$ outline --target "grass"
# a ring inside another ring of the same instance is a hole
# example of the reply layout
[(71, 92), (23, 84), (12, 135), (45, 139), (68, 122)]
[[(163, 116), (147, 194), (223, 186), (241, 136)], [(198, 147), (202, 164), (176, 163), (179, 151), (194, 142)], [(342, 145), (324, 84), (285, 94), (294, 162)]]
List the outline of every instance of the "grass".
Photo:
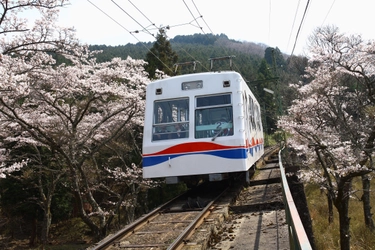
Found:
[[(336, 209), (334, 206), (334, 222), (330, 224), (328, 222), (328, 207), (325, 193), (321, 192), (318, 186), (309, 183), (305, 188), (310, 214), (312, 220), (316, 249), (321, 250), (340, 249), (339, 234), (339, 227), (338, 214)], [(375, 232), (371, 232), (364, 224), (363, 207), (362, 203), (359, 199), (362, 195), (362, 191), (357, 191), (350, 201), (349, 210), (351, 233), (351, 249), (356, 250), (375, 250)], [(353, 181), (353, 190), (361, 190), (361, 185), (362, 187), (360, 176)], [(375, 209), (375, 193), (371, 192), (371, 206)], [(375, 179), (373, 179), (371, 183), (373, 188), (375, 184)]]

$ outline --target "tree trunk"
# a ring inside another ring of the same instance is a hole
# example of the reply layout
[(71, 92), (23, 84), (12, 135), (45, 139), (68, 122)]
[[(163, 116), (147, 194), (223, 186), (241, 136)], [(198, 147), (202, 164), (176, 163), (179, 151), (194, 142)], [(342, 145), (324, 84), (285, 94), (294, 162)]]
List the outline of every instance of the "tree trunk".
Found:
[(364, 214), (364, 219), (366, 227), (373, 231), (375, 230), (375, 226), (372, 217), (370, 202), (370, 183), (369, 176), (367, 175), (361, 175), (362, 179), (363, 193), (362, 198)]
[(49, 191), (51, 191), (46, 193), (48, 194), (44, 197), (43, 206), (43, 217), (41, 233), (41, 240), (43, 248), (48, 244), (49, 234), (50, 229), (52, 220), (51, 206), (53, 194), (55, 189), (55, 185), (51, 185)]
[(34, 247), (35, 245), (36, 240), (37, 236), (37, 226), (38, 222), (36, 218), (33, 218), (31, 221), (31, 236), (29, 242), (29, 247)]
[(328, 220), (329, 224), (332, 224), (334, 220), (333, 209), (333, 202), (332, 197), (330, 192), (328, 192), (327, 195), (328, 210)]
[(350, 250), (350, 229), (349, 206), (349, 200), (352, 180), (353, 179), (349, 177), (347, 178), (343, 178), (339, 181), (338, 182), (338, 192), (337, 197), (335, 201), (335, 205), (337, 209), (339, 214), (340, 232), (340, 249), (343, 250)]
[[(73, 179), (73, 193), (76, 199), (77, 209), (78, 207), (78, 212), (79, 216), (82, 220), (90, 229), (95, 236), (98, 241), (102, 239), (104, 237), (102, 237), (100, 228), (89, 218), (84, 210), (83, 200), (79, 191), (80, 191), (79, 182), (77, 176), (73, 176), (72, 181)], [(77, 191), (78, 189), (78, 193)]]
[(50, 211), (50, 206), (47, 206), (43, 216), (42, 228), (41, 233), (41, 237), (42, 245), (44, 246), (48, 244), (49, 231), (50, 229), (52, 219), (52, 215)]

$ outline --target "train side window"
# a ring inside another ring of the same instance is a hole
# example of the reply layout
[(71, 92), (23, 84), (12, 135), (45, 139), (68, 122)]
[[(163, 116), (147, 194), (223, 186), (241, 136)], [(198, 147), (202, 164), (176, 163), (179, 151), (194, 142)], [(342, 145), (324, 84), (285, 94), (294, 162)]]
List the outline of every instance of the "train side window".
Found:
[(250, 97), (250, 117), (251, 125), (252, 129), (256, 130), (255, 112), (254, 100)]
[(251, 131), (251, 121), (249, 117), (250, 117), (250, 106), (248, 97), (249, 97), (248, 95), (244, 94), (243, 97), (243, 110), (244, 116), (248, 119), (245, 119), (245, 129), (246, 133), (250, 133)]
[(154, 102), (154, 106), (152, 134), (152, 140), (154, 141), (174, 139), (185, 138), (189, 137), (189, 98), (179, 98), (181, 99), (176, 99), (157, 101)]
[(255, 106), (255, 113), (256, 125), (256, 129), (259, 131), (263, 130), (262, 129), (261, 122), (261, 118), (260, 113), (259, 106)]
[(233, 135), (233, 109), (231, 99), (231, 94), (223, 94), (221, 95), (196, 97), (195, 124), (195, 138), (215, 138), (221, 136), (228, 136)]

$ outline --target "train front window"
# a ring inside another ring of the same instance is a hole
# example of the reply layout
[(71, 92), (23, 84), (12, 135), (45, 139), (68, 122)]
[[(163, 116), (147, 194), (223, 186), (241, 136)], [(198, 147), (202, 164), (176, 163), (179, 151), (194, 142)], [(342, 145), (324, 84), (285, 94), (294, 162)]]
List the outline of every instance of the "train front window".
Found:
[(233, 110), (231, 98), (231, 94), (225, 94), (221, 95), (196, 97), (195, 124), (195, 138), (214, 138), (222, 136), (228, 136), (233, 135)]
[(177, 99), (157, 101), (154, 103), (153, 124), (152, 133), (153, 135), (152, 140), (154, 141), (185, 138), (189, 137), (189, 98), (182, 98), (181, 99)]
[(229, 94), (226, 94), (222, 95), (209, 96), (201, 97), (197, 97), (196, 102), (197, 109), (198, 108), (211, 106), (227, 105), (231, 105), (231, 95)]

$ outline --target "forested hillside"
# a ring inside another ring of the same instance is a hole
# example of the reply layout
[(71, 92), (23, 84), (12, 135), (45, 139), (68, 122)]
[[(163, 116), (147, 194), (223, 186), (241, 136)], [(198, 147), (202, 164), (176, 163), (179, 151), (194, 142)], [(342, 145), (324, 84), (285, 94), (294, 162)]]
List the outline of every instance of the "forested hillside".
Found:
[[(194, 34), (196, 35), (182, 36), (177, 36), (170, 40), (173, 50), (176, 51), (179, 57), (178, 63), (195, 61), (198, 62), (196, 72), (204, 72), (210, 70), (209, 58), (228, 56), (235, 56), (234, 63), (234, 70), (241, 72), (246, 79), (252, 80), (256, 80), (256, 73), (260, 65), (267, 47), (263, 44), (257, 44), (249, 42), (242, 42), (231, 40), (224, 34), (218, 35), (213, 35), (209, 34), (205, 35), (201, 34)], [(101, 50), (104, 52), (97, 56), (99, 62), (107, 61), (115, 57), (120, 57), (125, 60), (128, 55), (134, 59), (145, 59), (146, 54), (153, 44), (154, 43), (147, 43), (128, 44), (121, 46), (93, 45), (89, 46), (91, 50)], [(187, 73), (192, 72), (194, 68), (184, 68), (182, 72)], [(219, 70), (229, 70), (229, 63), (225, 64)]]

